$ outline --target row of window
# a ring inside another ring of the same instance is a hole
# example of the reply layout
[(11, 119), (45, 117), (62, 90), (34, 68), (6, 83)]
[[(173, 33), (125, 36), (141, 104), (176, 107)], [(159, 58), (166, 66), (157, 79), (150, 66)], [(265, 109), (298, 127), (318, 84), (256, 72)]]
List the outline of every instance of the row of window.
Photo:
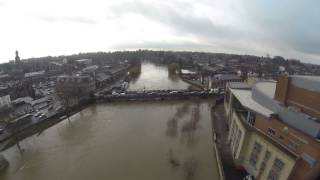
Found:
[(236, 156), (236, 155), (240, 142), (241, 136), (242, 138), (242, 133), (238, 127), (235, 122), (234, 122), (232, 126), (231, 133), (231, 146), (232, 152), (234, 159)]
[[(284, 166), (285, 165), (283, 161), (282, 162), (279, 158), (275, 158), (275, 159), (271, 168), (268, 174), (268, 180), (278, 180), (282, 170), (283, 170)], [(262, 145), (257, 142), (255, 142), (251, 153), (250, 155), (249, 162), (252, 167), (256, 168), (257, 163), (260, 155), (262, 151)], [(264, 171), (266, 165), (271, 157), (271, 152), (267, 150), (266, 151), (262, 160), (259, 171)]]
[[(294, 141), (289, 139), (289, 141), (287, 145), (288, 148), (294, 151), (297, 149), (298, 145), (299, 144)], [(267, 134), (270, 136), (275, 136), (276, 133), (274, 132), (276, 131), (271, 128), (268, 128), (267, 130)], [(284, 137), (281, 135), (279, 135), (279, 139), (282, 140), (284, 140)]]

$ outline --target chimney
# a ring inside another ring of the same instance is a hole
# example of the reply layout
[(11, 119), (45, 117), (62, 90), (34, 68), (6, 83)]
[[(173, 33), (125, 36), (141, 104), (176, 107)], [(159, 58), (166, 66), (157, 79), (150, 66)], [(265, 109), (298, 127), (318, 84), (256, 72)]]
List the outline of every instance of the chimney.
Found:
[(288, 88), (289, 86), (289, 78), (287, 74), (283, 73), (281, 74), (279, 74), (277, 78), (277, 82), (276, 87), (274, 99), (280, 102), (280, 103), (285, 105), (286, 101)]

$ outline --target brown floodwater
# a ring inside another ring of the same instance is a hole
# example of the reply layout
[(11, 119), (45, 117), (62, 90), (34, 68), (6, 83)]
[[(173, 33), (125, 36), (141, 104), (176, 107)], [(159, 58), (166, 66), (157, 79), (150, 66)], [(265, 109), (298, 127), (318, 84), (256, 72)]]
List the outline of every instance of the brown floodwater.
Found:
[(129, 90), (137, 90), (150, 89), (154, 90), (173, 89), (186, 89), (190, 86), (189, 85), (181, 80), (178, 75), (168, 73), (168, 68), (167, 66), (152, 64), (154, 63), (144, 62), (141, 67), (141, 72), (137, 77), (133, 78), (129, 84)]
[(72, 116), (69, 121), (65, 120), (46, 130), (41, 134), (32, 136), (19, 143), (24, 152), (20, 154), (16, 146), (10, 148), (2, 153), (11, 164), (0, 177), (0, 179), (9, 180), (101, 180), (109, 179), (114, 180), (161, 180), (165, 179), (178, 180), (197, 180), (218, 179), (218, 169), (213, 149), (210, 109), (211, 100), (205, 101), (178, 101), (138, 103), (139, 102), (104, 104), (95, 104)]

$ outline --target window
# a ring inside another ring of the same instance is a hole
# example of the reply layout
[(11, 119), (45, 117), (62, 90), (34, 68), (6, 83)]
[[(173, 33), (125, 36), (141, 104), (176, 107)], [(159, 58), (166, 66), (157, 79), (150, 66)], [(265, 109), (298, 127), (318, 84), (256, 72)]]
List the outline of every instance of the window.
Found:
[(242, 131), (241, 133), (240, 129), (238, 129), (237, 136), (236, 137), (234, 149), (233, 154), (234, 159), (236, 157), (236, 153), (238, 149), (240, 141), (242, 135)]
[(288, 145), (287, 145), (290, 149), (295, 151), (297, 148), (298, 144), (292, 140), (289, 140)]
[(279, 159), (277, 157), (274, 161), (274, 163), (270, 171), (267, 179), (270, 180), (278, 180), (279, 178), (279, 176), (285, 164)]
[(254, 126), (255, 122), (255, 113), (248, 111), (248, 121), (250, 125)]
[(227, 103), (229, 103), (230, 95), (230, 91), (228, 89), (225, 93), (225, 99)]
[(267, 130), (267, 134), (271, 136), (274, 136), (275, 135), (275, 131), (271, 128), (268, 128)]
[(271, 156), (270, 150), (269, 152), (268, 149), (265, 153), (261, 166), (261, 171), (263, 171), (267, 163)]
[(249, 163), (254, 167), (255, 167), (258, 160), (259, 155), (262, 149), (262, 145), (258, 144), (260, 143), (255, 142), (254, 145), (253, 149), (250, 156)]
[(235, 142), (237, 131), (238, 131), (238, 127), (237, 127), (236, 123), (233, 123), (231, 135), (231, 149), (234, 149), (234, 147), (236, 140)]

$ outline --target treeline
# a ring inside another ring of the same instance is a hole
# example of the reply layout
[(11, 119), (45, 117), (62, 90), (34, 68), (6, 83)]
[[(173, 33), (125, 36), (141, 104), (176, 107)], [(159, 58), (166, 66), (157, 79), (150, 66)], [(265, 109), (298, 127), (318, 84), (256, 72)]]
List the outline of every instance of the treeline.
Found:
[[(141, 50), (135, 51), (124, 51), (106, 52), (102, 52), (82, 53), (64, 56), (51, 56), (35, 58), (22, 59), (24, 72), (27, 72), (41, 70), (47, 70), (49, 62), (55, 62), (62, 63), (63, 60), (66, 59), (70, 62), (80, 59), (92, 59), (95, 64), (99, 65), (103, 65), (113, 63), (117, 63), (120, 61), (128, 60), (131, 63), (137, 63), (144, 60), (155, 61), (161, 63), (168, 63), (191, 64), (197, 62), (212, 64), (221, 61), (227, 63), (228, 60), (235, 59), (239, 60), (239, 63), (262, 62), (268, 60), (268, 65), (264, 68), (274, 68), (274, 65), (281, 65), (287, 67), (291, 64), (302, 65), (301, 61), (295, 60), (291, 60), (285, 59), (280, 56), (276, 56), (272, 58), (268, 57), (263, 57), (248, 55), (227, 54), (221, 53), (192, 52), (184, 51), (163, 51)], [(0, 65), (0, 71), (7, 72), (14, 68), (14, 64), (10, 63), (5, 63)]]

